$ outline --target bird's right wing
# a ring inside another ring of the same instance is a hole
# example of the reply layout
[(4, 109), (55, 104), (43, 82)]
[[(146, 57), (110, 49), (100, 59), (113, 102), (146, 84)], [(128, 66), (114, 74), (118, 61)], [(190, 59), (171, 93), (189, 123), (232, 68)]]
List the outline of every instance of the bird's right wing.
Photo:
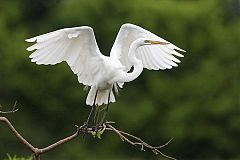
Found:
[(133, 42), (139, 38), (144, 38), (147, 40), (152, 40), (164, 42), (167, 44), (165, 45), (149, 45), (143, 46), (138, 48), (136, 52), (136, 57), (142, 61), (143, 65), (144, 68), (157, 70), (160, 69), (171, 69), (173, 65), (174, 67), (178, 66), (179, 65), (175, 64), (180, 62), (176, 57), (175, 59), (174, 55), (176, 56), (183, 57), (184, 56), (176, 51), (177, 50), (181, 51), (186, 52), (171, 43), (156, 35), (136, 25), (130, 24), (123, 24), (120, 29), (117, 36), (110, 53), (110, 56), (119, 59), (122, 64), (126, 67), (126, 71), (129, 71), (132, 66), (129, 61), (128, 57), (128, 53), (130, 48), (130, 46)]
[(91, 27), (84, 26), (80, 27), (68, 28), (58, 30), (25, 40), (28, 42), (36, 42), (35, 44), (27, 48), (28, 51), (34, 51), (30, 56), (32, 62), (35, 62), (36, 64), (53, 65), (65, 61), (67, 62), (74, 74), (77, 74), (79, 82), (89, 86), (93, 85), (95, 82), (97, 73), (101, 71), (102, 65), (104, 59), (102, 54), (100, 52), (95, 39), (94, 33)]

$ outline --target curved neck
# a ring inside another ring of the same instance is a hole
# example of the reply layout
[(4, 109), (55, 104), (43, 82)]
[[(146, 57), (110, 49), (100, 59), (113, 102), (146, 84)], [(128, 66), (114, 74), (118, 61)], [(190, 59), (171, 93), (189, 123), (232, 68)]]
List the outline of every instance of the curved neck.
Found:
[(130, 64), (134, 67), (132, 72), (128, 73), (127, 72), (123, 72), (121, 73), (121, 77), (119, 82), (129, 82), (134, 80), (140, 75), (143, 70), (143, 66), (141, 60), (137, 59), (135, 53), (136, 55), (136, 49), (140, 46), (137, 40), (133, 42), (130, 47), (128, 55), (129, 60)]

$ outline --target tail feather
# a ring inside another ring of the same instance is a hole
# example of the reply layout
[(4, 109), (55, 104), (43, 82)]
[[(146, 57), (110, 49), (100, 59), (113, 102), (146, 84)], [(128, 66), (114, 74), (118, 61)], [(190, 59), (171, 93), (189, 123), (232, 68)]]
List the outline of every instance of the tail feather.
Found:
[(92, 106), (94, 105), (94, 101), (96, 93), (97, 92), (97, 95), (95, 104), (99, 106), (105, 104), (109, 103), (108, 102), (109, 93), (110, 91), (110, 95), (109, 104), (110, 102), (114, 103), (115, 101), (115, 97), (113, 93), (112, 89), (103, 90), (101, 91), (97, 91), (97, 89), (95, 86), (91, 86), (91, 87), (86, 100), (86, 104)]

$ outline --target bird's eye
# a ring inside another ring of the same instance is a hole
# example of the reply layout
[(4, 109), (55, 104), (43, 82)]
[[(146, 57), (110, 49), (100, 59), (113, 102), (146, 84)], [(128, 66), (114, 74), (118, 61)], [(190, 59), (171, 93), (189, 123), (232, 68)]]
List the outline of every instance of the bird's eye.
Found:
[(144, 43), (149, 43), (149, 40), (145, 40)]

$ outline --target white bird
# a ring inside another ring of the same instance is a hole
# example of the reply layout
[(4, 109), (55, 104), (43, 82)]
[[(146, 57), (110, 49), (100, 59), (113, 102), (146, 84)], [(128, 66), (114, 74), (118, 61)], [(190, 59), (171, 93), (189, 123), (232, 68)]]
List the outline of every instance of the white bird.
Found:
[[(159, 70), (170, 69), (173, 67), (177, 67), (181, 60), (179, 60), (173, 56), (183, 57), (184, 56), (176, 51), (186, 52), (185, 51), (154, 34), (136, 25), (130, 24), (123, 24), (120, 29), (112, 48), (109, 56), (106, 56), (101, 53), (96, 42), (95, 36), (92, 28), (87, 26), (60, 29), (49, 33), (34, 37), (26, 40), (28, 42), (36, 42), (35, 44), (27, 48), (28, 51), (35, 51), (29, 56), (32, 62), (34, 62), (39, 65), (54, 65), (63, 61), (67, 62), (73, 72), (77, 75), (79, 83), (91, 87), (86, 100), (86, 104), (92, 106), (112, 103), (116, 101), (113, 92), (113, 87), (117, 93), (118, 91), (117, 86), (122, 88), (124, 83), (132, 81), (136, 79), (140, 75), (144, 68), (151, 70)], [(132, 66), (133, 70), (129, 72)]]

